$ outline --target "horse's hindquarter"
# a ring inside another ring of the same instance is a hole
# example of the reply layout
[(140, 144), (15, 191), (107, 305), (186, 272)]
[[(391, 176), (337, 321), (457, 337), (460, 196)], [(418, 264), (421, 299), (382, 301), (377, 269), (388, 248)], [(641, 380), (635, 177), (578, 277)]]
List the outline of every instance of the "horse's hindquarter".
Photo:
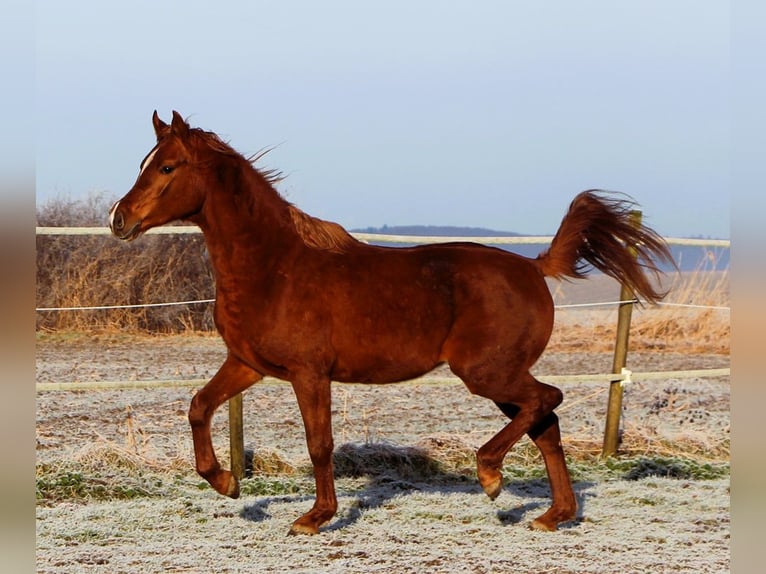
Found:
[(469, 244), (447, 244), (404, 249), (365, 249), (348, 259), (338, 256), (340, 268), (336, 281), (326, 283), (324, 295), (331, 312), (332, 334), (331, 341), (336, 358), (333, 368), (333, 379), (363, 382), (390, 382), (419, 376), (450, 358), (449, 345), (463, 345), (468, 338), (471, 347), (485, 352), (508, 347), (523, 347), (522, 351), (533, 363), (547, 342), (552, 324), (552, 303), (547, 285), (534, 264), (529, 260), (497, 249)]
[(529, 368), (542, 353), (549, 339), (553, 325), (553, 300), (539, 267), (530, 259), (494, 248), (464, 246), (456, 246), (460, 263), (457, 268), (455, 279), (455, 315), (450, 333), (442, 348), (442, 355), (454, 370), (457, 366), (495, 364), (494, 372), (519, 372)]

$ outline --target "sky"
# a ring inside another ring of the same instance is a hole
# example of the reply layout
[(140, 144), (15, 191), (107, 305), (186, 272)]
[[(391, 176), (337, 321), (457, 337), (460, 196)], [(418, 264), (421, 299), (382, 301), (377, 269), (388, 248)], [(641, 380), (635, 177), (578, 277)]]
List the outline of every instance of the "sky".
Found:
[(553, 234), (574, 195), (585, 189), (602, 188), (630, 193), (640, 205), (646, 222), (665, 236), (730, 238), (730, 3), (708, 0), (617, 2), (605, 0), (497, 1), (457, 2), (431, 0), (374, 2), (243, 1), (121, 2), (41, 0), (36, 3), (35, 101), (36, 195), (38, 203), (57, 197), (80, 198), (96, 192), (119, 198), (134, 184), (140, 161), (155, 144), (150, 114), (156, 109), (166, 122), (176, 109), (194, 126), (214, 131), (245, 155), (276, 145), (258, 165), (283, 171), (289, 177), (278, 186), (286, 198), (308, 213), (354, 228), (416, 224), (468, 226), (530, 234)]

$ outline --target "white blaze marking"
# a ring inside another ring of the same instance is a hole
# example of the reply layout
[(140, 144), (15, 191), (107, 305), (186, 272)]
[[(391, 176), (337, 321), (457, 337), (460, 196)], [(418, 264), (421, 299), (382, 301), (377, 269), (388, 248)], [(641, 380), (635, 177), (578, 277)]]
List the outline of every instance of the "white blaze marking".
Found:
[(119, 201), (114, 204), (109, 213), (109, 218), (110, 228), (114, 229), (113, 228), (114, 220), (114, 216), (116, 212), (118, 206), (120, 202)]
[(157, 147), (155, 147), (149, 154), (145, 159), (140, 168), (140, 171), (139, 176), (142, 174), (152, 161), (157, 151)]

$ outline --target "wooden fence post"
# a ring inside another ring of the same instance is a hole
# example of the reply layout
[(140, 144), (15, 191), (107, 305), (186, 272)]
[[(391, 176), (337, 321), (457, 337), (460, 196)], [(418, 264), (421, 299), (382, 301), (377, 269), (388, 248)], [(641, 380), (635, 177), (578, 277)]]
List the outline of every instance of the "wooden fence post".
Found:
[[(623, 284), (621, 288), (620, 297), (621, 302), (618, 309), (618, 320), (612, 372), (619, 375), (626, 364), (631, 319), (635, 294), (628, 286)], [(604, 458), (614, 455), (617, 451), (619, 444), (619, 433), (623, 394), (622, 380), (610, 382), (606, 421), (602, 451), (602, 457)], [(637, 227), (641, 226), (642, 212), (633, 210), (630, 214), (631, 224)], [(636, 257), (636, 249), (629, 245), (632, 254)]]
[(230, 455), (230, 464), (232, 473), (239, 481), (245, 476), (245, 461), (244, 442), (243, 419), (243, 397), (241, 393), (231, 398), (228, 402), (229, 408)]

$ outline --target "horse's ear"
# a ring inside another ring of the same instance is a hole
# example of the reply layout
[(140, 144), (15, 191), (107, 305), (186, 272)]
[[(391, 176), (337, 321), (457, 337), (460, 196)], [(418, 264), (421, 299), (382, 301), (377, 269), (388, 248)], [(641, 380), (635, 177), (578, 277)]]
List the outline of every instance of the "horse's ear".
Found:
[(175, 109), (172, 113), (171, 132), (178, 136), (182, 137), (186, 137), (189, 131), (189, 127), (182, 117)]
[(152, 123), (154, 126), (154, 133), (157, 134), (157, 139), (159, 139), (161, 134), (168, 128), (168, 124), (167, 124), (161, 120), (159, 115), (157, 114), (157, 110), (154, 110), (154, 113), (152, 115)]
[(162, 134), (168, 129), (168, 125), (160, 119), (156, 110), (155, 110), (152, 117), (152, 121), (157, 138), (159, 139)]

